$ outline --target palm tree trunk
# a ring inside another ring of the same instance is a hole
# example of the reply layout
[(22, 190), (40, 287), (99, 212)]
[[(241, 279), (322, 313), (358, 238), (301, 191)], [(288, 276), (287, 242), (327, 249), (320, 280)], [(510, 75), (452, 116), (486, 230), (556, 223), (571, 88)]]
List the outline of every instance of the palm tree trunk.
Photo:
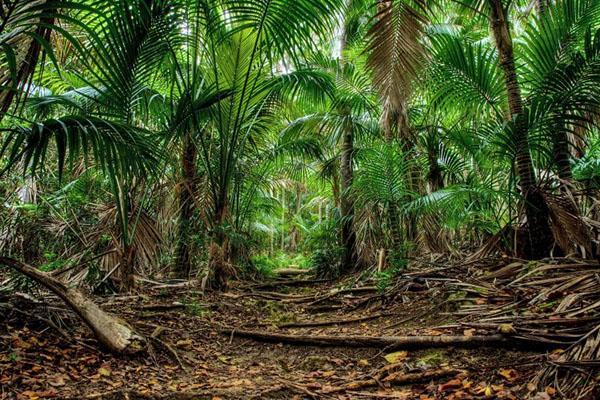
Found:
[(395, 202), (391, 202), (388, 206), (388, 217), (390, 225), (390, 230), (392, 238), (392, 243), (393, 249), (399, 249), (402, 243), (401, 227), (399, 218), (398, 213), (398, 208)]
[(230, 276), (229, 257), (229, 242), (226, 234), (223, 229), (223, 225), (228, 215), (229, 209), (227, 198), (226, 197), (216, 203), (212, 227), (214, 231), (212, 240), (209, 246), (208, 275), (208, 282), (207, 286), (215, 290), (225, 290), (227, 287), (227, 281)]
[(285, 188), (282, 188), (281, 199), (282, 214), (281, 215), (281, 226), (282, 228), (280, 240), (280, 251), (283, 253), (285, 250), (285, 240), (286, 234), (285, 230), (286, 212), (286, 195)]
[(332, 191), (334, 203), (335, 208), (336, 207), (341, 207), (341, 200), (340, 191), (339, 176), (337, 171), (334, 171), (332, 178)]
[(555, 132), (553, 140), (553, 152), (554, 162), (559, 178), (563, 181), (570, 182), (572, 178), (572, 173), (570, 159), (569, 142), (564, 124), (562, 121), (557, 121), (555, 128)]
[(174, 273), (178, 276), (184, 278), (189, 276), (191, 269), (190, 246), (190, 233), (194, 209), (194, 198), (196, 191), (196, 165), (197, 149), (189, 134), (184, 137), (182, 160), (182, 184), (179, 195), (180, 213), (178, 231), (178, 238), (176, 254), (176, 263)]
[[(291, 230), (289, 250), (292, 252), (296, 252), (298, 250), (298, 246), (300, 239), (300, 233), (297, 225), (294, 223)], [(301, 212), (302, 200), (302, 189), (299, 183), (296, 188), (295, 216), (299, 216)]]
[[(342, 271), (349, 271), (357, 267), (358, 259), (356, 245), (356, 234), (354, 230), (354, 200), (350, 189), (352, 185), (353, 179), (354, 133), (351, 118), (351, 110), (339, 110), (344, 119), (345, 119), (341, 147), (340, 176), (341, 177), (340, 210), (342, 222), (341, 237), (342, 245), (344, 249), (342, 261)], [(342, 66), (344, 62), (344, 51), (346, 50), (348, 39), (347, 21), (344, 19), (342, 28), (343, 30), (340, 40), (340, 59)], [(347, 0), (347, 6), (350, 10), (352, 0)]]
[(428, 154), (429, 170), (427, 176), (428, 183), (429, 187), (429, 193), (435, 192), (444, 188), (444, 181), (441, 168), (438, 162), (437, 152), (432, 149), (428, 149)]
[(345, 271), (351, 270), (355, 267), (357, 262), (356, 235), (354, 231), (354, 200), (350, 190), (353, 180), (353, 166), (354, 138), (352, 126), (348, 125), (344, 130), (341, 153), (341, 163), (340, 167), (341, 177), (341, 206), (340, 208), (342, 221), (341, 238), (344, 251), (342, 266)]
[(135, 271), (134, 267), (135, 253), (135, 247), (131, 244), (124, 244), (123, 248), (123, 252), (121, 255), (119, 271), (120, 269), (120, 288), (122, 292), (132, 292), (135, 288)]
[(513, 45), (507, 18), (507, 11), (502, 4), (502, 0), (488, 0), (491, 10), (490, 22), (502, 69), (504, 74), (506, 88), (508, 95), (510, 118), (515, 121), (514, 133), (517, 152), (515, 164), (521, 188), (521, 192), (525, 201), (525, 212), (527, 217), (528, 231), (528, 243), (524, 253), (530, 258), (542, 258), (548, 255), (553, 245), (553, 237), (550, 226), (548, 205), (536, 184), (536, 179), (529, 149), (528, 135), (523, 105), (523, 101), (517, 76), (513, 50)]

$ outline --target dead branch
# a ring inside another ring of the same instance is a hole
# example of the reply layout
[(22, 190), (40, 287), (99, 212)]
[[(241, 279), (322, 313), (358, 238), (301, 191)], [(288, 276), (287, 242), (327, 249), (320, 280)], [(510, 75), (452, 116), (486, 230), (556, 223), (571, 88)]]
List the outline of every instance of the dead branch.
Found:
[(110, 350), (116, 353), (134, 353), (143, 350), (146, 344), (146, 340), (120, 319), (104, 311), (96, 304), (77, 289), (68, 287), (59, 280), (24, 263), (7, 257), (0, 257), (0, 263), (9, 267), (27, 276), (57, 295), (91, 328), (100, 343)]
[(225, 328), (220, 330), (221, 334), (252, 339), (259, 341), (295, 345), (308, 345), (324, 347), (387, 348), (391, 349), (404, 348), (420, 348), (447, 347), (451, 346), (460, 347), (495, 346), (511, 344), (509, 339), (502, 335), (470, 336), (453, 336), (449, 335), (429, 336), (337, 336), (291, 335)]

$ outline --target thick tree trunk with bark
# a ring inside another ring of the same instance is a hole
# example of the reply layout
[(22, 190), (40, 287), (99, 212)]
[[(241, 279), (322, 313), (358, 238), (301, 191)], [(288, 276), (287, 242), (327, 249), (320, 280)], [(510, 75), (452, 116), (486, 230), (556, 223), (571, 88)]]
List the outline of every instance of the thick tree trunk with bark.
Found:
[(28, 265), (7, 257), (0, 257), (0, 264), (10, 267), (34, 280), (61, 298), (92, 330), (101, 344), (111, 351), (117, 353), (135, 353), (145, 349), (146, 340), (125, 323), (114, 316), (104, 311), (78, 289), (70, 288), (55, 278)]
[(194, 210), (194, 199), (196, 191), (196, 165), (197, 149), (190, 135), (186, 135), (184, 139), (182, 159), (182, 183), (179, 195), (179, 201), (180, 211), (178, 231), (178, 240), (176, 254), (176, 263), (174, 273), (181, 278), (187, 278), (191, 272), (190, 241), (191, 227)]
[(516, 71), (513, 49), (513, 45), (507, 18), (507, 11), (504, 7), (501, 0), (488, 0), (491, 11), (490, 22), (500, 61), (500, 65), (504, 74), (506, 88), (508, 95), (510, 118), (515, 124), (513, 132), (517, 151), (515, 164), (523, 198), (525, 202), (525, 212), (527, 217), (528, 237), (528, 243), (524, 253), (530, 258), (536, 259), (545, 257), (549, 254), (554, 242), (549, 220), (549, 210), (545, 200), (537, 185), (529, 147), (528, 134), (524, 112), (522, 97)]

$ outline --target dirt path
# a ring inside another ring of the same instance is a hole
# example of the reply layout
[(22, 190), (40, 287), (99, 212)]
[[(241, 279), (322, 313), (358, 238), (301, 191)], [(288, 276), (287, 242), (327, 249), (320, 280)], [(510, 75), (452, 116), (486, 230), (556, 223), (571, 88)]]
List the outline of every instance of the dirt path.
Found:
[[(357, 289), (350, 283), (313, 283), (286, 285), (234, 287), (226, 293), (205, 295), (190, 288), (167, 288), (148, 290), (137, 296), (101, 298), (103, 307), (118, 313), (138, 330), (153, 339), (150, 354), (143, 358), (116, 357), (94, 350), (96, 344), (84, 327), (79, 327), (74, 340), (68, 340), (44, 322), (30, 318), (28, 325), (19, 325), (12, 320), (0, 328), (0, 399), (70, 398), (75, 399), (306, 399), (372, 399), (376, 398), (423, 399), (526, 398), (526, 383), (542, 359), (539, 354), (505, 349), (485, 348), (464, 349), (450, 348), (396, 351), (383, 348), (313, 347), (263, 343), (221, 333), (221, 327), (298, 335), (358, 335), (362, 336), (399, 335), (485, 335), (495, 333), (459, 327), (444, 328), (453, 323), (451, 313), (456, 307), (455, 302), (446, 300), (435, 287), (431, 288), (426, 282), (415, 281), (382, 297), (376, 289), (365, 285)], [(73, 323), (66, 313), (59, 312), (65, 324)], [(53, 324), (60, 329), (60, 321)]]

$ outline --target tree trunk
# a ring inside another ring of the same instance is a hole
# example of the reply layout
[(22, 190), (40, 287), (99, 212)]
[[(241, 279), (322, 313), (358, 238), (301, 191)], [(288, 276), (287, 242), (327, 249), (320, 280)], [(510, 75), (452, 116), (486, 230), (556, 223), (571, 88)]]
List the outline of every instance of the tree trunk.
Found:
[(208, 274), (205, 282), (203, 286), (208, 287), (214, 290), (225, 290), (227, 287), (227, 282), (229, 278), (234, 272), (233, 267), (229, 262), (229, 244), (227, 236), (223, 230), (223, 224), (226, 220), (228, 212), (228, 202), (225, 200), (218, 203), (216, 207), (213, 222), (213, 237), (209, 247)]
[[(297, 225), (294, 222), (290, 235), (290, 241), (289, 250), (292, 252), (297, 252), (300, 239), (300, 232)], [(301, 214), (302, 200), (302, 187), (298, 184), (296, 188), (295, 211), (295, 216), (299, 216)]]
[(229, 275), (227, 262), (225, 259), (224, 243), (220, 245), (214, 241), (209, 244), (209, 257), (208, 266), (209, 272), (207, 286), (211, 289), (221, 291), (227, 289)]
[(440, 150), (428, 149), (428, 153), (429, 169), (427, 176), (429, 187), (429, 193), (435, 192), (444, 188), (444, 181), (443, 177), (442, 170), (438, 162), (438, 156), (437, 152)]
[(285, 239), (286, 233), (285, 233), (286, 211), (287, 206), (286, 203), (286, 195), (285, 188), (282, 188), (281, 197), (281, 205), (282, 209), (281, 220), (281, 226), (282, 228), (280, 240), (280, 251), (283, 253), (285, 250)]
[(392, 243), (395, 250), (399, 249), (402, 243), (402, 239), (400, 222), (398, 214), (398, 208), (395, 202), (390, 202), (388, 206), (388, 218), (390, 225), (390, 230), (392, 237)]
[(182, 183), (179, 195), (179, 199), (180, 213), (178, 231), (178, 238), (176, 254), (176, 262), (174, 274), (182, 278), (188, 278), (191, 270), (190, 245), (190, 239), (191, 227), (194, 210), (194, 199), (196, 191), (196, 165), (197, 149), (189, 134), (184, 137), (182, 160)]
[[(351, 118), (351, 111), (347, 106), (343, 106), (338, 110), (340, 115), (344, 120), (341, 148), (340, 173), (341, 182), (340, 191), (341, 237), (341, 242), (344, 249), (342, 259), (342, 271), (349, 271), (357, 267), (358, 258), (356, 247), (356, 234), (354, 230), (354, 200), (350, 189), (353, 181), (354, 133)], [(346, 49), (348, 40), (348, 30), (346, 17), (342, 22), (342, 32), (340, 36), (340, 46), (339, 51), (340, 66), (342, 69), (345, 63), (344, 58), (344, 53)], [(347, 0), (346, 4), (349, 10), (353, 0)]]
[(123, 252), (121, 255), (119, 270), (120, 287), (121, 291), (126, 292), (131, 292), (135, 287), (135, 271), (134, 267), (135, 253), (135, 247), (131, 244), (125, 244), (123, 247)]
[[(341, 197), (340, 192), (339, 175), (337, 171), (334, 171), (332, 178), (332, 191), (334, 203), (335, 208), (336, 207), (341, 208)], [(327, 216), (330, 213), (326, 212)]]
[(356, 236), (354, 229), (354, 200), (350, 189), (353, 181), (353, 164), (354, 142), (352, 126), (348, 124), (344, 130), (342, 142), (340, 171), (341, 173), (341, 222), (342, 226), (341, 233), (341, 239), (344, 250), (342, 264), (343, 271), (348, 271), (354, 269), (357, 263)]
[(572, 180), (572, 173), (570, 161), (569, 143), (566, 130), (565, 132), (564, 124), (558, 123), (556, 127), (553, 143), (553, 149), (554, 163), (559, 177), (562, 181), (569, 182)]
[(530, 258), (536, 259), (548, 256), (554, 242), (549, 220), (549, 209), (543, 196), (536, 184), (536, 179), (529, 149), (528, 134), (521, 93), (516, 71), (513, 49), (513, 45), (507, 18), (507, 11), (503, 6), (501, 0), (488, 0), (491, 11), (490, 23), (505, 79), (505, 83), (508, 96), (510, 119), (514, 121), (514, 130), (516, 149), (516, 156), (515, 165), (521, 188), (520, 189), (525, 202), (525, 212), (527, 217), (528, 237), (528, 243), (524, 253)]
[[(408, 118), (405, 112), (397, 113), (396, 125), (397, 125), (398, 138), (400, 142), (404, 156), (404, 161), (408, 167), (404, 178), (406, 182), (407, 186), (411, 193), (420, 193), (420, 181), (421, 177), (419, 168), (416, 161), (415, 152), (415, 145), (416, 139), (410, 126)], [(403, 220), (405, 229), (404, 232), (404, 240), (407, 242), (415, 242), (417, 235), (417, 217), (413, 212), (407, 212), (404, 216)], [(405, 195), (403, 201), (407, 203), (411, 200), (411, 195)]]
[(16, 260), (0, 256), (0, 264), (6, 265), (25, 275), (45, 287), (58, 296), (75, 311), (78, 316), (91, 328), (100, 343), (109, 350), (116, 353), (137, 353), (145, 348), (146, 340), (125, 323), (118, 318), (104, 311), (78, 289), (70, 288), (55, 278), (32, 267)]

